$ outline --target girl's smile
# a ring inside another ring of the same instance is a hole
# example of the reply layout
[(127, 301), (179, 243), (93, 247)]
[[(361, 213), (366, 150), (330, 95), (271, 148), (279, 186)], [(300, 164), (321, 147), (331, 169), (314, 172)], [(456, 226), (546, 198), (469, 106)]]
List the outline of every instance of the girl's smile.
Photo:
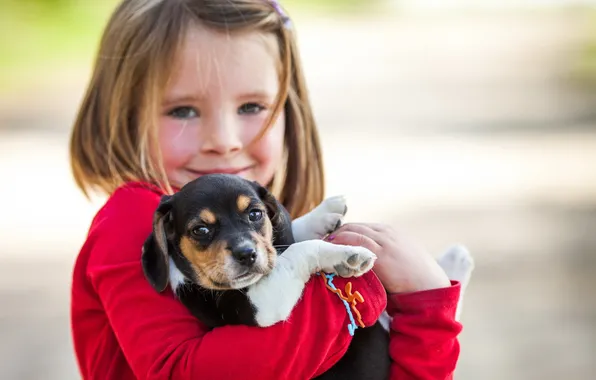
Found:
[(219, 173), (226, 174), (233, 174), (242, 176), (244, 174), (249, 170), (254, 169), (255, 165), (248, 165), (250, 166), (232, 168), (234, 167), (225, 167), (205, 170), (187, 169), (186, 170), (196, 175), (197, 177), (203, 175)]

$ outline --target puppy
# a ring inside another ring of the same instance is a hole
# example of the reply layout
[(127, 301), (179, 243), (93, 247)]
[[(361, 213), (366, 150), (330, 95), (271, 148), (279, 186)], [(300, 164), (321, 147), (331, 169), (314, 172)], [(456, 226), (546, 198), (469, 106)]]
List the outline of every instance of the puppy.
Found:
[[(203, 323), (212, 328), (229, 324), (239, 324), (266, 327), (287, 319), (300, 298), (306, 283), (313, 274), (322, 271), (346, 277), (359, 276), (372, 269), (376, 256), (366, 248), (338, 245), (319, 240), (340, 226), (346, 210), (345, 200), (341, 197), (328, 198), (311, 212), (293, 221), (286, 210), (264, 187), (236, 176), (221, 174), (214, 174), (201, 177), (185, 186), (175, 195), (163, 197), (155, 213), (153, 231), (144, 244), (142, 256), (142, 266), (149, 283), (160, 293), (169, 283), (178, 299)], [(350, 346), (342, 359), (318, 379), (387, 379), (390, 361), (388, 352), (389, 337), (385, 328), (379, 322), (372, 327), (356, 330)]]
[[(175, 294), (194, 316), (211, 328), (231, 324), (239, 324), (266, 327), (287, 319), (300, 298), (306, 283), (312, 274), (323, 271), (345, 277), (360, 276), (373, 267), (376, 256), (366, 248), (336, 245), (320, 239), (339, 226), (346, 210), (345, 202), (342, 197), (329, 198), (311, 212), (292, 222), (286, 209), (262, 186), (233, 175), (215, 174), (200, 177), (186, 185), (176, 195), (163, 197), (155, 213), (153, 231), (144, 244), (142, 256), (142, 266), (149, 283), (160, 293), (169, 283)], [(385, 373), (375, 378), (384, 379), (389, 368), (388, 335), (378, 322), (377, 328), (357, 329), (352, 344), (344, 359), (320, 378), (366, 379), (358, 375), (359, 371), (370, 374), (375, 371), (364, 368), (351, 368), (361, 365), (378, 367), (379, 361)], [(365, 346), (373, 335), (366, 330), (383, 335), (371, 346)], [(375, 352), (375, 361), (368, 361), (371, 352)], [(361, 364), (357, 359), (360, 351), (364, 353)]]

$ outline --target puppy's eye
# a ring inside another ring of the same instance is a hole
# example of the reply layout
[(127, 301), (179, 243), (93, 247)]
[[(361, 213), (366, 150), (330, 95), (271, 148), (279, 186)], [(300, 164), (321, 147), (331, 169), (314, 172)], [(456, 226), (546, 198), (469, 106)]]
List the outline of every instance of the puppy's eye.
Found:
[(259, 221), (263, 217), (263, 213), (262, 211), (257, 209), (254, 209), (249, 212), (249, 220), (253, 222)]
[(195, 227), (191, 230), (191, 234), (196, 238), (204, 238), (209, 236), (211, 231), (208, 227), (202, 226), (197, 226), (199, 227)]

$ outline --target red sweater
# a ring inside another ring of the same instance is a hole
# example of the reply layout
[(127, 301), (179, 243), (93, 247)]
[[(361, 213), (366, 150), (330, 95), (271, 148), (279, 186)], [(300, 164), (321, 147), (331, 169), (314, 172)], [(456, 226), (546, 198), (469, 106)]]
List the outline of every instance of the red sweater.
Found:
[[(159, 202), (161, 193), (157, 189), (138, 183), (131, 183), (116, 190), (93, 220), (87, 238), (74, 267), (71, 306), (71, 324), (75, 351), (82, 378), (106, 380), (151, 379), (222, 379), (226, 380), (309, 379), (322, 373), (336, 363), (345, 352), (351, 338), (346, 327), (350, 322), (344, 303), (326, 287), (323, 276), (312, 276), (289, 320), (267, 328), (240, 326), (226, 326), (209, 331), (176, 300), (170, 290), (159, 295), (144, 278), (140, 261), (142, 244), (151, 231), (153, 213)], [(345, 279), (337, 277), (332, 280), (337, 289), (345, 289), (346, 282), (351, 282), (353, 291), (358, 291), (365, 300), (357, 306), (365, 325), (373, 324), (385, 307), (392, 316), (390, 352), (393, 362), (390, 379), (407, 379), (430, 380), (451, 379), (459, 354), (458, 335), (462, 327), (454, 319), (460, 284), (454, 283), (449, 288), (388, 297), (372, 271), (359, 278)]]

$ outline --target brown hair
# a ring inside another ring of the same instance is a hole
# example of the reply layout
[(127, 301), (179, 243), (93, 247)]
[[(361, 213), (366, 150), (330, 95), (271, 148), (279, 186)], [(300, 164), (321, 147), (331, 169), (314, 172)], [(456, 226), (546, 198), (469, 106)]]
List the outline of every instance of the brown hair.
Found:
[(260, 137), (284, 108), (286, 115), (285, 150), (283, 163), (268, 186), (294, 217), (301, 216), (322, 201), (324, 192), (324, 178), (322, 157), (319, 139), (308, 96), (293, 29), (284, 26), (284, 19), (268, 0), (228, 0), (224, 1), (202, 0), (123, 0), (113, 13), (102, 38), (92, 77), (74, 124), (70, 144), (71, 166), (77, 186), (88, 196), (93, 189), (109, 194), (127, 181), (144, 181), (160, 186), (167, 194), (172, 192), (161, 162), (153, 162), (150, 153), (156, 146), (156, 123), (161, 95), (171, 74), (170, 63), (180, 50), (187, 31), (198, 24), (228, 33), (248, 31), (258, 31), (275, 34), (279, 43), (281, 69), (280, 78), (280, 93), (270, 119)]

